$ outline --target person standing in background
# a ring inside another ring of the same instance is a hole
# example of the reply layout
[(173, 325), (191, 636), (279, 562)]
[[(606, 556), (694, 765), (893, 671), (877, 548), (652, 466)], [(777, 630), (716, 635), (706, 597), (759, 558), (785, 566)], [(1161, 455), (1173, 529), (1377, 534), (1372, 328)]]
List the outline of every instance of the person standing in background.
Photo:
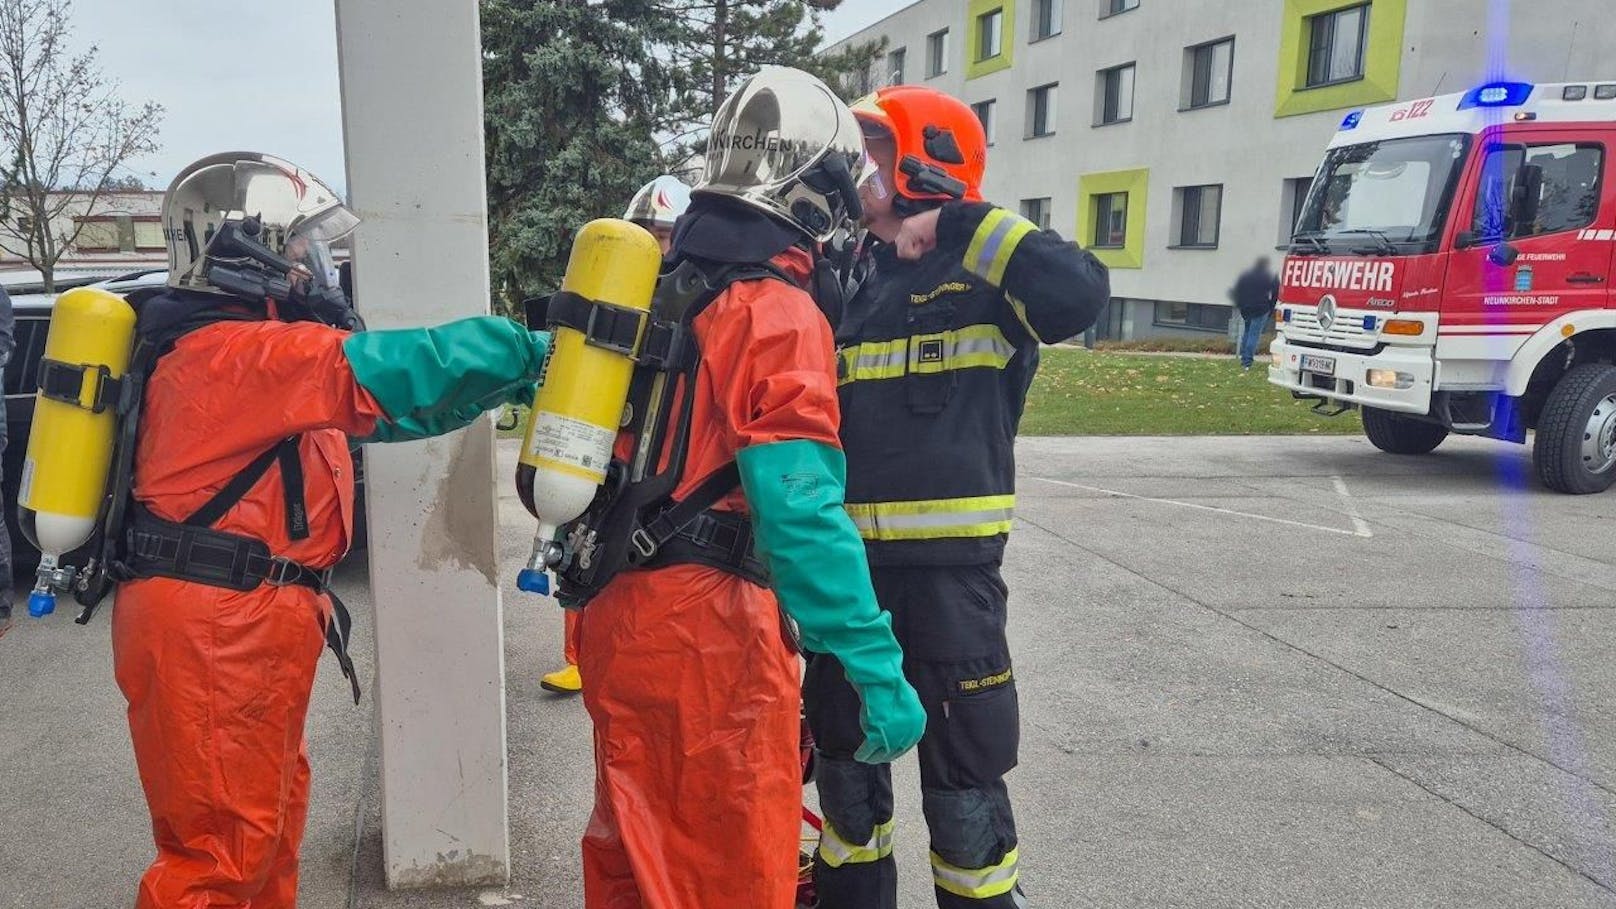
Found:
[(1242, 328), (1237, 349), (1242, 368), (1247, 370), (1251, 368), (1261, 336), (1277, 302), (1279, 287), (1278, 277), (1272, 271), (1268, 257), (1259, 257), (1251, 268), (1240, 275), (1229, 293), (1242, 319)]

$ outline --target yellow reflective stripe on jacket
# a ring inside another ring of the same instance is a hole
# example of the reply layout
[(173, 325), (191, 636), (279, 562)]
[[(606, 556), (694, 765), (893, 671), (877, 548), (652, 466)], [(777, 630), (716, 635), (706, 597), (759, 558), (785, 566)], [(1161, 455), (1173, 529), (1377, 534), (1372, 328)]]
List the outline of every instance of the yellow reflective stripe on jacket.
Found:
[(1005, 894), (1015, 889), (1018, 878), (1018, 849), (1012, 849), (998, 865), (982, 869), (964, 869), (948, 864), (934, 852), (930, 855), (935, 885), (943, 890), (965, 898), (982, 900)]
[(965, 268), (996, 286), (1002, 286), (1007, 265), (1016, 248), (1024, 237), (1037, 229), (1033, 223), (1006, 210), (995, 208), (984, 217), (968, 245), (963, 262)]
[(1032, 325), (1027, 314), (1025, 304), (1015, 297), (1007, 294), (1006, 296), (1019, 322), (1027, 331), (1032, 338), (1041, 344), (1046, 343)]
[(839, 384), (857, 381), (896, 378), (905, 375), (908, 359), (908, 338), (901, 338), (882, 342), (867, 342), (843, 349), (839, 352), (843, 362)]
[(821, 858), (828, 867), (838, 868), (846, 864), (860, 864), (873, 863), (892, 854), (896, 820), (890, 819), (874, 829), (871, 840), (863, 845), (852, 844), (841, 837), (829, 822), (824, 823), (821, 833), (819, 851)]
[(987, 537), (1010, 533), (1015, 502), (1015, 495), (996, 495), (947, 499), (847, 504), (847, 510), (864, 540), (887, 541)]
[(977, 324), (941, 332), (918, 335), (886, 341), (868, 342), (848, 347), (840, 351), (842, 366), (839, 384), (861, 381), (899, 378), (908, 374), (930, 374), (962, 369), (982, 367), (1004, 369), (1016, 354), (1016, 349), (997, 325)]

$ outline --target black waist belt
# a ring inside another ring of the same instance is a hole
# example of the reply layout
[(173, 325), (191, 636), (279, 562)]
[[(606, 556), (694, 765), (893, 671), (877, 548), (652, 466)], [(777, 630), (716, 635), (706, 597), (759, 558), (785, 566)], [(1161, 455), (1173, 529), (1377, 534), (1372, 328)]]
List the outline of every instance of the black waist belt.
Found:
[(266, 542), (251, 537), (160, 519), (142, 507), (136, 506), (127, 530), (126, 578), (165, 577), (243, 592), (254, 590), (264, 584), (277, 587), (300, 586), (328, 596), (332, 603), (332, 620), (324, 626), (325, 637), (351, 686), (356, 705), (360, 699), (360, 686), (347, 648), (353, 620), (345, 605), (328, 586), (329, 571), (321, 571), (285, 558), (272, 555)]
[(685, 563), (701, 564), (723, 570), (765, 587), (770, 583), (768, 570), (757, 554), (751, 524), (746, 516), (724, 511), (704, 511), (655, 550), (655, 554), (642, 564), (646, 568)]

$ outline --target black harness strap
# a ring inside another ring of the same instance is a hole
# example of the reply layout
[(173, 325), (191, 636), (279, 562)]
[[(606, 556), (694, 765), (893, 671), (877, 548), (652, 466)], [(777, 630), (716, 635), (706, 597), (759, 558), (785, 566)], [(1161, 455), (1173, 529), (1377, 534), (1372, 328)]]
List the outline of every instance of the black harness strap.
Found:
[(299, 452), (299, 436), (289, 436), (264, 452), (234, 477), (183, 523), (196, 527), (211, 527), (233, 507), (265, 476), (272, 465), (279, 464), (286, 508), (288, 537), (293, 541), (305, 539), (309, 536), (302, 467)]
[(551, 324), (574, 328), (584, 334), (587, 344), (625, 354), (633, 354), (640, 337), (642, 328), (649, 318), (649, 313), (643, 310), (595, 301), (569, 291), (559, 291), (550, 298), (546, 315)]
[(211, 527), (242, 499), (245, 495), (267, 472), (278, 459), (281, 443), (267, 449), (245, 467), (200, 508), (184, 521), (186, 525), (194, 527)]
[[(73, 364), (50, 359), (41, 359), (39, 363), (37, 389), (45, 398), (71, 404), (98, 414), (118, 404), (123, 380), (112, 378), (110, 369), (103, 365), (94, 366)], [(94, 377), (95, 385), (86, 401), (83, 385), (87, 375)]]
[(281, 442), (277, 447), (277, 459), (279, 463), (284, 493), (288, 536), (293, 542), (309, 538), (309, 531), (303, 472), (299, 448), (299, 437), (293, 436)]
[(630, 556), (630, 564), (642, 564), (652, 559), (663, 546), (740, 485), (739, 469), (734, 461), (707, 476), (686, 498), (662, 510), (635, 530), (631, 538), (633, 550)]
[(348, 649), (352, 624), (351, 615), (342, 601), (329, 587), (329, 572), (317, 570), (285, 558), (272, 556), (266, 543), (253, 538), (190, 523), (182, 524), (163, 520), (136, 503), (131, 515), (127, 538), (127, 565), (133, 577), (166, 577), (244, 592), (254, 590), (263, 585), (305, 587), (330, 598), (332, 606), (331, 620), (323, 625), (325, 639), (350, 683), (356, 705), (362, 694)]

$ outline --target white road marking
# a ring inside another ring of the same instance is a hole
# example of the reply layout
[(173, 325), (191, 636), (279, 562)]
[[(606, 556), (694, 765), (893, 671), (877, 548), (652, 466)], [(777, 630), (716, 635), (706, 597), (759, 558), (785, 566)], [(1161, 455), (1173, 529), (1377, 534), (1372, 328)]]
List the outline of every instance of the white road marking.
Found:
[(1360, 515), (1342, 477), (1337, 475), (1332, 477), (1334, 487), (1343, 500), (1348, 515), (1352, 520), (1358, 536), (1368, 538), (1373, 536), (1370, 526)]
[(1354, 515), (1355, 528), (1351, 530), (1330, 527), (1269, 516), (1254, 514), (1211, 506), (1139, 495), (1055, 479), (1034, 476), (1026, 479), (1099, 493), (1107, 496), (1151, 502), (1166, 505), (1205, 511), (1341, 535), (1364, 538), (1372, 536), (1367, 524)]

